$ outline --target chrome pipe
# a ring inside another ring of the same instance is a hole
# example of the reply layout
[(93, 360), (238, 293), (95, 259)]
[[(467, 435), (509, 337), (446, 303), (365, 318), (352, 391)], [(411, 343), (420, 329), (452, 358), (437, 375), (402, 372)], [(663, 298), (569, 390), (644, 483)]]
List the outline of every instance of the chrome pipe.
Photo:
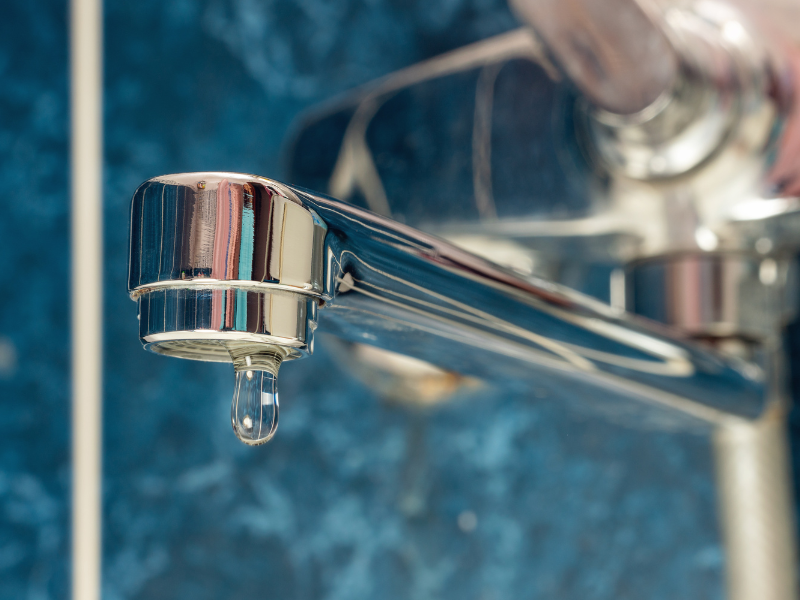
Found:
[(722, 531), (726, 549), (726, 574), (728, 600), (790, 600), (798, 597), (796, 532), (788, 446), (787, 418), (784, 409), (776, 409), (757, 422), (719, 427), (714, 433), (713, 442)]

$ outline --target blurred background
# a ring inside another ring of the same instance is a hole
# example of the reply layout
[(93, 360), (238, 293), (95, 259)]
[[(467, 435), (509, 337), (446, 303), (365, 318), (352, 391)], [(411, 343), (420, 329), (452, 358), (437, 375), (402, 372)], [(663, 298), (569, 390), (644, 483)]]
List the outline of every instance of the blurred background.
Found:
[[(152, 176), (187, 171), (226, 170), (286, 178), (286, 148), (302, 112), (349, 89), (419, 61), (520, 26), (504, 0), (445, 0), (406, 2), (387, 0), (193, 0), (118, 2), (105, 2), (105, 294), (105, 354), (103, 488), (103, 597), (109, 600), (179, 598), (426, 599), (499, 600), (508, 598), (589, 599), (723, 598), (723, 564), (709, 439), (691, 434), (638, 430), (568, 409), (569, 389), (495, 390), (481, 384), (468, 385), (446, 402), (428, 406), (401, 403), (363, 384), (331, 339), (320, 338), (313, 361), (297, 361), (281, 370), (282, 425), (273, 443), (256, 449), (239, 444), (229, 427), (232, 367), (171, 359), (141, 351), (135, 307), (126, 293), (129, 205), (135, 187)], [(0, 554), (0, 598), (68, 598), (70, 577), (69, 216), (69, 101), (67, 4), (59, 0), (8, 0), (0, 24), (0, 169), (5, 194), (0, 204)]]

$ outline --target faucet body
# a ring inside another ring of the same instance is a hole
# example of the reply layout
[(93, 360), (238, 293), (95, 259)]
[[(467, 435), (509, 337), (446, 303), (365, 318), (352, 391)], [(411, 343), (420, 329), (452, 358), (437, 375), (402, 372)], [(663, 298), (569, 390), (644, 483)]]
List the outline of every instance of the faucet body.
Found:
[[(716, 425), (728, 421), (758, 419), (774, 400), (767, 372), (770, 360), (763, 366), (710, 352), (634, 316), (621, 314), (591, 298), (533, 276), (525, 277), (467, 252), (443, 240), (335, 199), (260, 177), (227, 173), (193, 173), (158, 177), (143, 184), (135, 194), (132, 209), (130, 293), (139, 302), (140, 338), (150, 351), (191, 359), (229, 361), (229, 344), (272, 344), (285, 348), (290, 359), (310, 354), (317, 325), (349, 340), (400, 351), (450, 370), (475, 374), (492, 381), (511, 377), (523, 381), (573, 380), (583, 386), (603, 389), (605, 396), (646, 403), (659, 418), (674, 426), (675, 418), (686, 426)], [(254, 218), (249, 219), (242, 199), (248, 196)]]

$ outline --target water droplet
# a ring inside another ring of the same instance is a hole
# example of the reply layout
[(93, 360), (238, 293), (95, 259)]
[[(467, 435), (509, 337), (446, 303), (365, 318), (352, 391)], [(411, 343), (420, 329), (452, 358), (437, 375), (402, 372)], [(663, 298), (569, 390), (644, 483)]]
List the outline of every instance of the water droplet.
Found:
[(268, 371), (248, 370), (236, 371), (236, 381), (231, 410), (231, 420), (234, 431), (239, 439), (244, 443), (250, 445), (258, 445), (268, 442), (275, 434), (278, 424), (279, 409), (277, 383), (277, 377)]

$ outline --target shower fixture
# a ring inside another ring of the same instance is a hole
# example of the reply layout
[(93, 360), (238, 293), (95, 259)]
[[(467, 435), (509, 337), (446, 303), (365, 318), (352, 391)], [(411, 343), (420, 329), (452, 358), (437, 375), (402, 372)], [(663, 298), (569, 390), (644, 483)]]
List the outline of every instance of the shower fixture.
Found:
[(283, 363), (312, 355), (317, 327), (362, 348), (378, 347), (486, 381), (569, 387), (581, 407), (644, 427), (707, 432), (714, 441), (726, 546), (729, 596), (735, 600), (785, 600), (796, 597), (796, 556), (786, 444), (787, 358), (781, 336), (797, 311), (794, 265), (800, 235), (800, 114), (796, 82), (800, 74), (800, 52), (774, 11), (756, 19), (749, 6), (707, 1), (654, 5), (625, 0), (602, 3), (514, 0), (514, 8), (529, 26), (409, 67), (306, 113), (286, 151), (292, 186), (261, 176), (222, 172), (184, 173), (153, 178), (138, 187), (132, 202), (129, 291), (139, 308), (140, 338), (148, 351), (181, 358), (232, 363), (236, 377), (230, 418), (238, 439), (255, 446), (274, 436), (278, 421), (278, 373)]

